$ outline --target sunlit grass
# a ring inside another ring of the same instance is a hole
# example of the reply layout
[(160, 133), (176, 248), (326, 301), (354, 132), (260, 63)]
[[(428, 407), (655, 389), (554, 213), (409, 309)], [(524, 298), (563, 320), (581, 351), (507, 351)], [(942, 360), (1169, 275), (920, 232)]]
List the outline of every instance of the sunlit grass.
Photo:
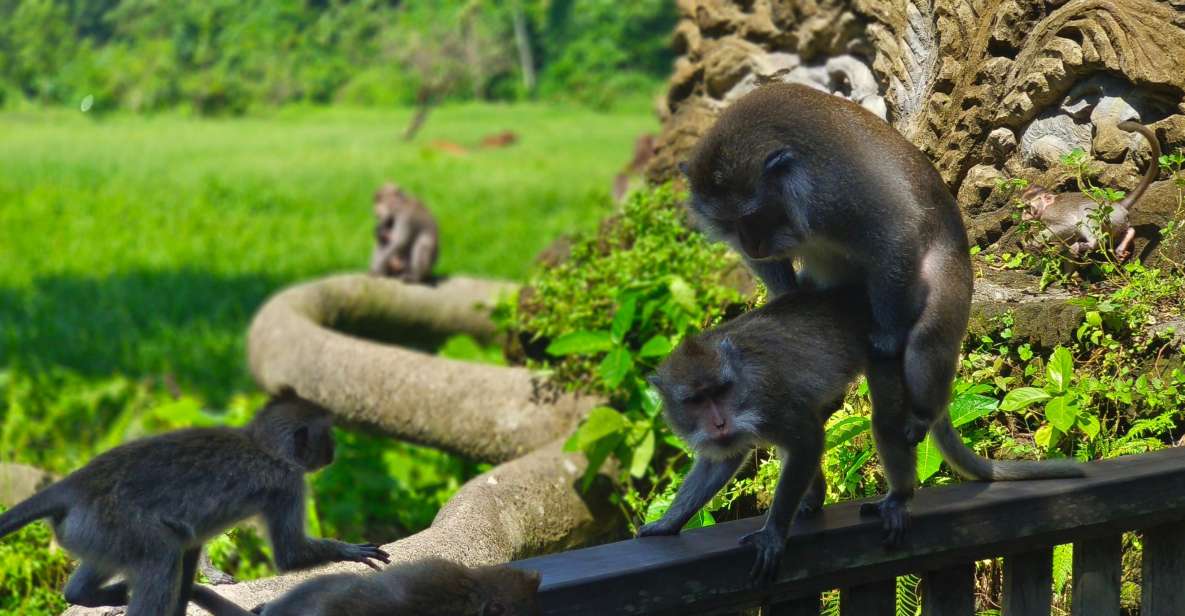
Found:
[[(648, 112), (638, 109), (607, 114), (556, 106), (467, 104), (436, 109), (414, 143), (400, 140), (411, 110), (287, 109), (265, 117), (208, 120), (179, 117), (94, 116), (64, 111), (0, 114), (0, 370), (8, 365), (61, 366), (86, 374), (173, 375), (183, 387), (216, 402), (251, 386), (244, 359), (243, 335), (251, 314), (271, 292), (293, 282), (328, 273), (365, 268), (371, 244), (370, 196), (380, 183), (391, 178), (424, 200), (438, 216), (442, 231), (439, 272), (523, 278), (534, 255), (558, 234), (591, 227), (608, 212), (608, 189), (613, 174), (630, 157), (632, 137), (657, 125)], [(520, 143), (498, 151), (475, 149), (483, 134), (513, 129)], [(431, 145), (441, 139), (471, 148), (468, 155), (446, 154)]]

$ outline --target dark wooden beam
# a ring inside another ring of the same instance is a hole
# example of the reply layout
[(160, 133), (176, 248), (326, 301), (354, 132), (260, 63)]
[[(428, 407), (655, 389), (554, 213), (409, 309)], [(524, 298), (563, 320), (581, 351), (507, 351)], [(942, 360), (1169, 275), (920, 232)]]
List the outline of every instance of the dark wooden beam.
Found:
[(755, 587), (747, 577), (754, 555), (751, 547), (738, 545), (738, 538), (757, 529), (763, 520), (754, 518), (719, 524), (673, 537), (654, 537), (620, 542), (519, 561), (513, 566), (542, 571), (541, 601), (547, 615), (669, 614), (687, 616), (689, 605), (699, 610), (752, 606), (804, 597), (828, 589), (857, 586), (908, 573), (923, 573), (995, 556), (1111, 535), (1127, 530), (1185, 520), (1185, 447), (1091, 463), (1085, 478), (1020, 482), (968, 483), (919, 491), (913, 505), (913, 521), (906, 544), (900, 550), (883, 548), (880, 520), (859, 517), (859, 501), (828, 507), (817, 517), (794, 524), (778, 580), (768, 587)]
[(896, 581), (894, 577), (884, 580), (841, 589), (840, 600), (840, 616), (896, 616)]
[(1117, 533), (1112, 535), (1076, 542), (1073, 547), (1072, 614), (1088, 614), (1092, 616), (1119, 616), (1121, 605), (1120, 600), (1122, 561), (1122, 535)]
[(1141, 616), (1179, 616), (1185, 613), (1185, 523), (1177, 522), (1161, 525), (1147, 530), (1143, 535), (1142, 582), (1142, 593)]
[(1003, 612), (1004, 616), (1049, 616), (1052, 597), (1052, 546), (1036, 550), (1008, 555), (1004, 559), (1004, 571)]
[(922, 616), (975, 616), (975, 564), (970, 562), (963, 565), (954, 565), (922, 575)]

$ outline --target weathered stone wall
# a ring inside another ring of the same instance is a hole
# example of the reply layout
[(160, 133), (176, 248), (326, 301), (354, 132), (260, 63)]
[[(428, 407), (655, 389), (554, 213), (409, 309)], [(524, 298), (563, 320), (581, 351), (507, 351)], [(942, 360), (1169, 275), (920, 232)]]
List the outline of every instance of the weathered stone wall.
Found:
[[(1071, 188), (1071, 178), (1055, 164), (1062, 154), (1080, 146), (1102, 162), (1101, 184), (1131, 189), (1150, 160), (1147, 146), (1140, 137), (1117, 129), (1115, 123), (1132, 118), (1154, 128), (1166, 153), (1185, 144), (1185, 0), (678, 0), (682, 17), (673, 39), (680, 56), (660, 111), (665, 122), (656, 157), (647, 173), (654, 180), (666, 179), (722, 108), (766, 78), (805, 83), (851, 98), (882, 116), (931, 157), (962, 206), (972, 241), (984, 246), (1008, 237), (1011, 215), (1005, 199), (995, 188), (997, 177), (1020, 177), (1058, 188)], [(1147, 227), (1164, 223), (1176, 208), (1176, 193), (1165, 181), (1151, 190), (1133, 214), (1135, 224)]]

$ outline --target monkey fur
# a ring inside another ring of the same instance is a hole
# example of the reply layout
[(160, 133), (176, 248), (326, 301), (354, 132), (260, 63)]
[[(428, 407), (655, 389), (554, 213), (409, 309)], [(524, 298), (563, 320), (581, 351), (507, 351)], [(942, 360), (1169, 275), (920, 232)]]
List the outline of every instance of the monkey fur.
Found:
[(428, 280), (437, 259), (439, 235), (436, 220), (424, 204), (394, 184), (386, 183), (375, 192), (373, 206), (376, 222), (375, 230), (376, 244), (371, 259), (370, 272), (374, 275), (398, 278), (409, 283), (420, 283)]
[(1130, 225), (1129, 212), (1159, 174), (1158, 162), (1161, 152), (1155, 133), (1146, 127), (1135, 122), (1125, 121), (1116, 125), (1122, 130), (1139, 133), (1149, 142), (1152, 160), (1138, 186), (1120, 201), (1108, 205), (1110, 211), (1101, 230), (1096, 215), (1102, 206), (1086, 195), (1079, 193), (1056, 194), (1039, 185), (1030, 185), (1021, 196), (1027, 206), (1022, 216), (1023, 220), (1040, 220), (1043, 228), (1040, 238), (1026, 243), (1026, 249), (1035, 250), (1051, 242), (1058, 242), (1075, 258), (1081, 258), (1098, 249), (1101, 240), (1100, 231), (1106, 235), (1118, 259), (1124, 261), (1131, 256), (1131, 245), (1136, 230)]
[[(260, 513), (267, 524), (278, 569), (289, 570), (335, 561), (355, 561), (377, 568), (373, 561), (389, 562), (388, 555), (376, 546), (310, 538), (305, 535), (305, 474), (331, 463), (334, 452), (330, 415), (324, 409), (287, 391), (272, 399), (247, 426), (238, 429), (222, 427), (186, 429), (129, 442), (96, 456), (90, 463), (0, 515), (0, 538), (38, 519), (49, 518), (59, 543), (82, 561), (63, 590), (67, 602), (88, 607), (128, 605), (127, 616), (181, 616), (185, 612), (202, 544), (237, 522)], [(107, 583), (118, 574), (127, 581)]]
[[(695, 462), (664, 517), (641, 528), (638, 536), (674, 535), (729, 481), (756, 445), (774, 445), (782, 458), (782, 472), (763, 528), (741, 539), (759, 550), (752, 574), (757, 580), (769, 580), (775, 575), (795, 512), (808, 516), (821, 508), (825, 493), (824, 477), (819, 469), (824, 447), (824, 423), (842, 404), (845, 392), (857, 374), (866, 373), (872, 395), (872, 432), (889, 485), (889, 493), (881, 502), (864, 507), (861, 513), (881, 516), (887, 545), (899, 545), (908, 526), (908, 504), (916, 483), (916, 454), (899, 429), (907, 400), (893, 362), (875, 357), (868, 350), (866, 337), (872, 320), (867, 300), (856, 288), (787, 294), (703, 334), (686, 338), (649, 379), (664, 399), (664, 415), (673, 431), (697, 452)], [(962, 443), (945, 408), (932, 426), (932, 435), (944, 459), (960, 474), (979, 480), (1010, 480), (1082, 476), (1081, 466), (1068, 462), (994, 461), (977, 456)]]
[[(541, 614), (536, 598), (541, 576), (536, 572), (522, 571), (505, 566), (490, 566), (471, 569), (440, 558), (431, 558), (398, 566), (370, 575), (336, 574), (317, 577), (301, 584), (278, 599), (257, 608), (255, 612), (264, 616), (387, 616), (393, 614), (414, 614), (418, 616), (537, 616)], [(253, 616), (248, 612), (204, 586), (196, 586), (193, 595), (194, 602), (214, 616)]]
[(801, 85), (773, 83), (755, 89), (727, 108), (696, 146), (684, 169), (690, 184), (692, 213), (709, 236), (730, 242), (775, 296), (800, 287), (822, 288), (850, 284), (863, 288), (871, 300), (872, 318), (868, 343), (879, 358), (894, 361), (907, 390), (910, 411), (899, 428), (911, 444), (919, 443), (948, 402), (969, 314), (972, 282), (968, 240), (955, 199), (927, 157), (887, 123), (856, 103)]

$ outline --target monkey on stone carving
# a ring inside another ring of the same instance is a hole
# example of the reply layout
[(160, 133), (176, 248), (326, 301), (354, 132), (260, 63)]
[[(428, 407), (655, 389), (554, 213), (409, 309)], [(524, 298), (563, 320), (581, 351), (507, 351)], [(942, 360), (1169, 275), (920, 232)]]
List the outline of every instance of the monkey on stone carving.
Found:
[[(1022, 195), (1022, 201), (1027, 205), (1022, 217), (1025, 221), (1038, 220), (1042, 226), (1035, 241), (1026, 242), (1026, 248), (1033, 250), (1052, 242), (1061, 243), (1073, 258), (1081, 258), (1098, 249), (1105, 235), (1118, 260), (1123, 261), (1130, 257), (1135, 231), (1129, 220), (1130, 211), (1158, 175), (1158, 163), (1161, 153), (1158, 141), (1153, 131), (1135, 122), (1126, 121), (1116, 125), (1122, 130), (1139, 133), (1148, 140), (1152, 155), (1152, 161), (1138, 186), (1120, 201), (1104, 206), (1082, 193), (1055, 194), (1044, 187), (1036, 184), (1029, 186)], [(1107, 216), (1101, 216), (1102, 207), (1110, 208)]]
[(919, 442), (947, 406), (970, 311), (972, 280), (968, 240), (955, 199), (928, 158), (887, 123), (858, 104), (806, 86), (777, 83), (760, 86), (728, 107), (696, 146), (684, 169), (691, 187), (690, 208), (708, 235), (732, 243), (774, 296), (802, 287), (858, 286), (870, 297), (872, 317), (868, 343), (877, 357), (893, 362), (908, 391), (909, 409), (899, 428), (911, 445)]
[(373, 209), (376, 219), (375, 233), (376, 245), (372, 255), (370, 270), (373, 275), (395, 277), (410, 283), (424, 282), (429, 278), (437, 258), (438, 244), (438, 229), (436, 221), (429, 210), (419, 201), (394, 184), (386, 183), (375, 192)]
[[(908, 526), (908, 504), (916, 485), (916, 453), (899, 428), (908, 409), (901, 380), (892, 361), (870, 357), (866, 336), (873, 322), (867, 299), (859, 289), (847, 288), (786, 294), (715, 329), (684, 340), (648, 380), (662, 396), (664, 416), (672, 430), (696, 452), (695, 462), (663, 518), (641, 527), (638, 536), (677, 534), (692, 516), (723, 488), (758, 444), (778, 447), (783, 469), (763, 528), (740, 539), (759, 550), (751, 575), (764, 582), (775, 576), (794, 515), (809, 515), (820, 510), (826, 492), (819, 466), (824, 450), (824, 423), (842, 404), (846, 390), (859, 372), (867, 375), (872, 396), (872, 432), (890, 489), (882, 502), (864, 507), (861, 513), (880, 515), (889, 545), (900, 543)], [(964, 445), (944, 407), (932, 426), (933, 439), (945, 460), (960, 474), (980, 480), (1011, 480), (1082, 476), (1081, 466), (1070, 462), (993, 461), (978, 456)]]
[(194, 587), (193, 601), (214, 616), (250, 616), (254, 613), (267, 616), (382, 616), (406, 614), (420, 616), (537, 616), (541, 614), (536, 598), (540, 580), (539, 573), (522, 571), (505, 566), (490, 566), (471, 569), (440, 558), (432, 558), (389, 568), (379, 573), (367, 575), (339, 574), (320, 576), (304, 582), (276, 600), (255, 608), (254, 612), (248, 612), (204, 586)]
[[(91, 607), (129, 605), (127, 616), (179, 616), (184, 615), (203, 543), (237, 522), (260, 513), (266, 521), (278, 569), (289, 570), (335, 561), (354, 561), (378, 568), (372, 561), (388, 562), (390, 557), (377, 546), (306, 537), (305, 474), (330, 464), (334, 453), (330, 415), (322, 408), (287, 391), (273, 398), (245, 428), (193, 428), (133, 441), (99, 455), (87, 465), (0, 515), (0, 538), (38, 519), (49, 518), (59, 543), (82, 561), (63, 591), (69, 603)], [(118, 574), (124, 581), (109, 583)]]

